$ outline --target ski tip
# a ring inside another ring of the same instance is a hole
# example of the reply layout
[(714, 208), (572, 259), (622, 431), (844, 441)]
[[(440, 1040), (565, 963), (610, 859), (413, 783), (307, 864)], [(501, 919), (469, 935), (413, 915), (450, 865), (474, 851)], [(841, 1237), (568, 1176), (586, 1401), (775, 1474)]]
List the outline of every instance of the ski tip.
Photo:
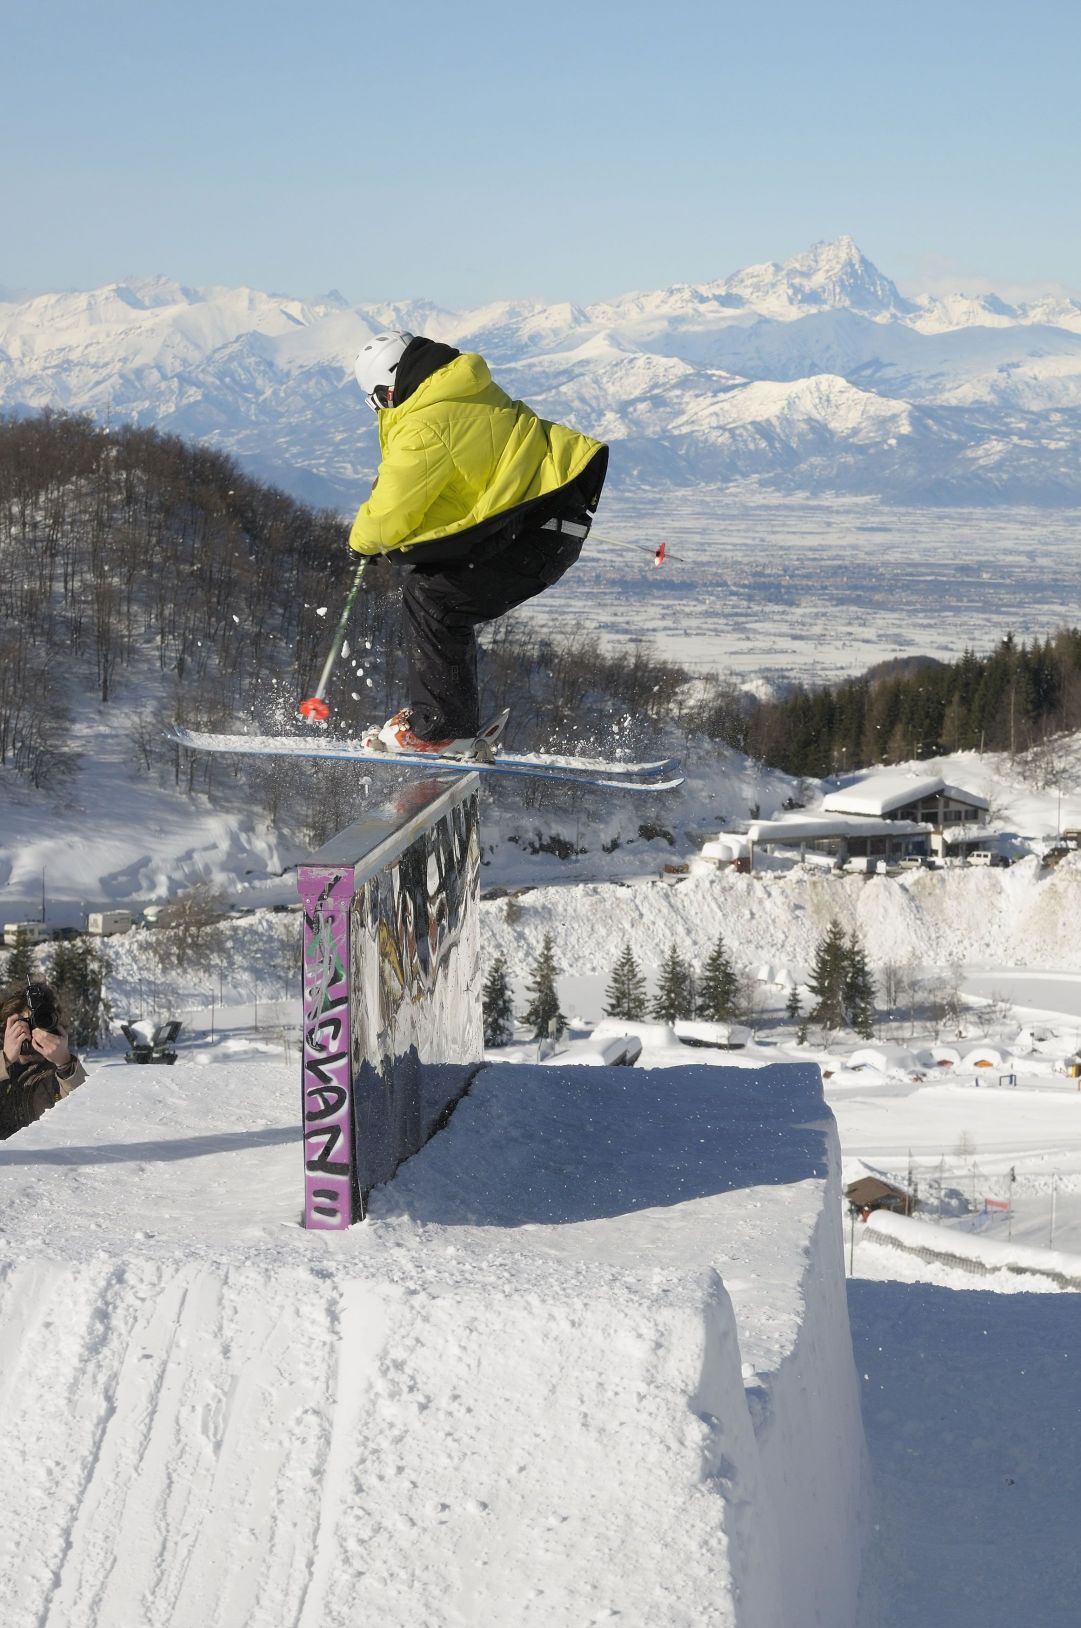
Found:
[(616, 790), (635, 792), (659, 793), (678, 789), (685, 784), (685, 776), (679, 776), (663, 780), (618, 780), (596, 783), (610, 787)]

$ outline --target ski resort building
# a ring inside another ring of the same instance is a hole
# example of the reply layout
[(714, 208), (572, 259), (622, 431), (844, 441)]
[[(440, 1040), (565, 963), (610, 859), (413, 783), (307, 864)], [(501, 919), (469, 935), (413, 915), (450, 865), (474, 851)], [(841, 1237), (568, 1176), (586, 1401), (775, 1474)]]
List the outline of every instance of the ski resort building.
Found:
[(927, 858), (931, 851), (932, 828), (927, 824), (909, 820), (863, 817), (848, 814), (812, 815), (752, 822), (746, 834), (751, 845), (752, 861), (755, 847), (786, 852), (804, 861), (811, 853), (833, 858), (837, 864), (858, 860), (896, 864), (907, 858)]
[(989, 817), (989, 802), (982, 796), (948, 783), (940, 776), (917, 777), (906, 771), (886, 770), (865, 776), (848, 786), (825, 797), (822, 805), (823, 813), (872, 817), (893, 822), (914, 822), (925, 824), (931, 832), (930, 852), (937, 857), (963, 857), (970, 852), (987, 846), (987, 835), (983, 829)]
[(915, 1206), (912, 1194), (900, 1187), (873, 1176), (867, 1176), (848, 1184), (843, 1190), (843, 1195), (850, 1208), (866, 1216), (875, 1210), (886, 1210), (905, 1215), (912, 1215)]

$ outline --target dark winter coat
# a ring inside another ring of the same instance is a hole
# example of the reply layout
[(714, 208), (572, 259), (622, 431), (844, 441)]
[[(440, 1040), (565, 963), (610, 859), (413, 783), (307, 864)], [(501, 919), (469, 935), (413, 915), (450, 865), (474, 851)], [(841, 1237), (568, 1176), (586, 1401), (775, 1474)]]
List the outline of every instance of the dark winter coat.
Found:
[(65, 1078), (60, 1077), (55, 1067), (38, 1054), (11, 1064), (0, 1050), (0, 1140), (6, 1139), (35, 1121), (64, 1097), (69, 1095), (86, 1080), (86, 1073), (80, 1061), (74, 1057), (74, 1070)]

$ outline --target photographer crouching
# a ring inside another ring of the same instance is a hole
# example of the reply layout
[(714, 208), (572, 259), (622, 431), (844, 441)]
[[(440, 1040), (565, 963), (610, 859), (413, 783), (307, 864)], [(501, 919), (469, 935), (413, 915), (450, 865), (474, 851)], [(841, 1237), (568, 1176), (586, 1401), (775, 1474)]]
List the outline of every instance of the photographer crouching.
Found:
[(0, 1058), (0, 1141), (33, 1123), (86, 1080), (86, 1073), (77, 1057), (70, 1051), (61, 1023), (58, 997), (49, 984), (27, 980), (0, 989), (0, 1037), (3, 1043)]

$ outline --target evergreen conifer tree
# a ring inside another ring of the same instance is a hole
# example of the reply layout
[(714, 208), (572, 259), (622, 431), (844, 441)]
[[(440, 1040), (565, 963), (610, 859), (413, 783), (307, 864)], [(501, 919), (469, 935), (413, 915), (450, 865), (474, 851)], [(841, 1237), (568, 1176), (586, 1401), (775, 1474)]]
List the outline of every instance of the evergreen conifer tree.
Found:
[(628, 1020), (640, 1020), (646, 1017), (646, 983), (628, 941), (615, 965), (606, 993), (605, 1015)]
[(6, 981), (25, 983), (27, 977), (34, 978), (36, 971), (32, 947), (24, 930), (20, 929), (15, 936), (15, 943), (6, 968)]
[(693, 1009), (692, 973), (688, 962), (680, 956), (674, 941), (662, 965), (657, 991), (650, 1009), (652, 1017), (669, 1023), (690, 1017)]
[(723, 937), (719, 937), (706, 963), (698, 991), (697, 1007), (698, 1015), (707, 1021), (716, 1022), (730, 1021), (735, 1014), (739, 998), (739, 980), (725, 946)]
[(483, 1037), (486, 1048), (509, 1044), (513, 1039), (514, 1019), (512, 999), (508, 978), (505, 958), (499, 955), (492, 965), (482, 990), (483, 1024)]
[(51, 958), (48, 977), (57, 991), (72, 1045), (79, 1048), (98, 1046), (107, 1034), (111, 1006), (104, 993), (104, 984), (113, 967), (106, 957), (88, 938), (57, 945)]
[(846, 966), (843, 997), (847, 1020), (851, 1026), (862, 1039), (874, 1039), (875, 1004), (874, 997), (874, 980), (867, 961), (866, 953), (857, 933), (853, 931), (847, 945)]
[(532, 997), (522, 1019), (532, 1027), (534, 1040), (547, 1036), (558, 1038), (566, 1027), (566, 1020), (560, 1009), (555, 983), (556, 969), (553, 938), (547, 933), (527, 987)]
[(810, 1015), (814, 1021), (829, 1029), (840, 1029), (846, 1025), (846, 994), (848, 971), (848, 947), (843, 930), (838, 922), (833, 921), (817, 945), (813, 970), (807, 984), (815, 999), (815, 1004)]
[(798, 988), (793, 984), (785, 1008), (785, 1015), (792, 1022), (801, 1016), (801, 1003)]

